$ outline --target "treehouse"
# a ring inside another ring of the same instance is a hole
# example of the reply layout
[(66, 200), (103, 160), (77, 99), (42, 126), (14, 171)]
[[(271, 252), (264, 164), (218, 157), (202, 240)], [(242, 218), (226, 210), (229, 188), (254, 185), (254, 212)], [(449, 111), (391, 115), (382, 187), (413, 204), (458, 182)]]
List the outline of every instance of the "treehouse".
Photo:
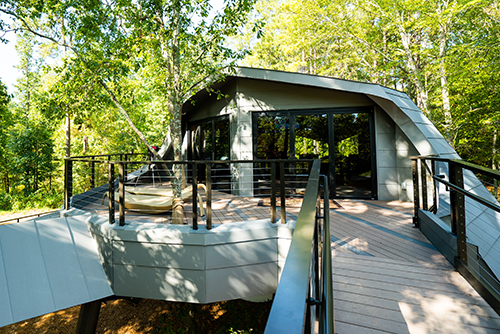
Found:
[[(500, 209), (497, 201), (477, 176), (500, 180), (500, 173), (463, 162), (433, 125), (406, 94), (380, 85), (317, 76), (241, 67), (225, 79), (194, 95), (183, 107), (183, 161), (172, 162), (172, 148), (167, 141), (159, 150), (165, 161), (150, 160), (132, 153), (66, 159), (65, 211), (28, 222), (0, 225), (0, 326), (70, 306), (103, 300), (111, 296), (147, 298), (196, 303), (204, 303), (241, 298), (260, 300), (274, 298), (267, 333), (301, 331), (319, 320), (319, 328), (332, 332), (334, 308), (336, 332), (357, 332), (361, 329), (395, 332), (411, 331), (434, 316), (419, 305), (436, 306), (436, 294), (449, 288), (456, 268), (474, 284), (495, 309), (499, 310), (500, 240)], [(449, 309), (450, 314), (465, 314), (452, 324), (453, 331), (500, 328), (500, 319), (484, 302), (472, 316), (469, 307)], [(172, 224), (170, 183), (175, 165), (183, 171), (184, 224)], [(474, 306), (480, 296), (464, 282), (446, 297)], [(408, 294), (421, 298), (403, 307)], [(332, 303), (331, 295), (342, 296)], [(447, 330), (435, 325), (431, 330)], [(430, 282), (437, 286), (426, 290)], [(425, 286), (417, 291), (414, 284)]]

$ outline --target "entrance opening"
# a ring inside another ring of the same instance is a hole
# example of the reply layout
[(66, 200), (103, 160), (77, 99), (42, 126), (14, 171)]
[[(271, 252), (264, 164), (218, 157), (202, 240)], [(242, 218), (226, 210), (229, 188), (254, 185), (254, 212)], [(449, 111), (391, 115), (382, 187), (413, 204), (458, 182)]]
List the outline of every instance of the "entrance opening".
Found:
[[(191, 124), (189, 127), (191, 135), (191, 143), (190, 158), (194, 160), (229, 160), (230, 156), (229, 117), (223, 116)], [(213, 164), (215, 169), (212, 174), (213, 180), (212, 188), (222, 190), (230, 191), (229, 164)], [(198, 168), (198, 181), (205, 181), (205, 176), (206, 172), (204, 168)]]

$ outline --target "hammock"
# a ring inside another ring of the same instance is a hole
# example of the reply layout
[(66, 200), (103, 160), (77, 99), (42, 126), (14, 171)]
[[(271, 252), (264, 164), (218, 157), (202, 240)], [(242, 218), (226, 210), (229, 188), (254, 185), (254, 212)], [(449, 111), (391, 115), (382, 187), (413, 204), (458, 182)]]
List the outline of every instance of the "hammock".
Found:
[[(173, 196), (173, 192), (171, 188), (150, 188), (130, 187), (126, 187), (125, 190), (126, 193), (124, 207), (129, 210), (137, 211), (150, 214), (165, 212), (172, 209)], [(181, 197), (184, 202), (192, 198), (192, 186), (188, 185), (181, 193)], [(197, 199), (199, 203), (200, 215), (204, 216), (203, 202), (199, 193)], [(104, 205), (104, 199), (107, 195), (109, 198), (109, 192), (104, 192), (102, 200), (102, 205)], [(119, 195), (117, 190), (115, 193), (115, 202), (119, 202)], [(206, 192), (206, 187), (202, 184), (198, 184), (197, 189), (203, 188)]]

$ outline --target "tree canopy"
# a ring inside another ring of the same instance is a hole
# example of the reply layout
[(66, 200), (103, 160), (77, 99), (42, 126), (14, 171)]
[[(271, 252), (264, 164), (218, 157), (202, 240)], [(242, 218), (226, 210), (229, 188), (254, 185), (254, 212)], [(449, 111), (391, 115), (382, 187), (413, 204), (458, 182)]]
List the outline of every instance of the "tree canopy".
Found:
[[(257, 5), (261, 20), (266, 22), (261, 39), (257, 40), (252, 55), (245, 59), (245, 65), (315, 74), (376, 83), (406, 92), (423, 112), (431, 119), (449, 142), (465, 158), (484, 165), (498, 168), (498, 144), (496, 140), (500, 108), (498, 104), (499, 91), (497, 85), (498, 79), (500, 47), (499, 40), (499, 4), (495, 1), (472, 0), (398, 1), (377, 0), (373, 1), (327, 0), (286, 0), (282, 1), (260, 1)], [(479, 153), (476, 145), (480, 145), (483, 149)]]

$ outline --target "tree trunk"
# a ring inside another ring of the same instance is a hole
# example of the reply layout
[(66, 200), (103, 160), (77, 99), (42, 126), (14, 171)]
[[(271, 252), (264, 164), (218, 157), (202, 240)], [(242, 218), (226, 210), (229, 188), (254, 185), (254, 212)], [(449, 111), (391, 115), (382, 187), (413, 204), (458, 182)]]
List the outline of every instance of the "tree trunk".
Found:
[(418, 65), (413, 55), (410, 47), (411, 39), (410, 33), (406, 32), (404, 28), (400, 24), (399, 29), (402, 44), (407, 58), (407, 64), (410, 75), (414, 78), (410, 78), (415, 85), (416, 91), (416, 103), (419, 108), (424, 112), (424, 114), (428, 115), (428, 98), (426, 90), (424, 85), (420, 78), (420, 70)]
[(448, 22), (447, 22), (440, 25), (439, 32), (439, 50), (440, 72), (440, 78), (442, 98), (442, 104), (444, 115), (445, 138), (452, 147), (454, 147), (453, 138), (451, 134), (452, 121), (452, 117), (450, 107), (449, 99), (448, 80), (445, 67), (445, 62), (447, 43), (447, 38)]
[[(180, 47), (179, 49), (180, 27), (180, 17), (181, 3), (177, 0), (174, 6), (173, 20), (174, 30), (172, 45), (172, 66), (173, 88), (170, 96), (171, 100), (170, 102), (172, 117), (170, 124), (171, 130), (171, 139), (173, 147), (175, 161), (182, 161), (182, 127), (181, 129), (182, 115), (181, 86)], [(181, 196), (182, 190), (182, 164), (174, 164), (174, 178), (172, 179), (173, 197), (172, 220), (172, 224), (183, 224), (184, 220), (184, 204)]]

